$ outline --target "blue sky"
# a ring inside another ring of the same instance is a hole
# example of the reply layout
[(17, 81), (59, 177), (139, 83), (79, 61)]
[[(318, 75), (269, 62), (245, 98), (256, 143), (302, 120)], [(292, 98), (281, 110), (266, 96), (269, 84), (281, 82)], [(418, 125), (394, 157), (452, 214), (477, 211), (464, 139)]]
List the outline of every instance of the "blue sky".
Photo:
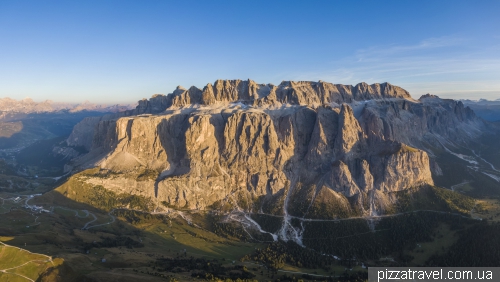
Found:
[(346, 84), (388, 82), (406, 88), (416, 99), (427, 92), (448, 98), (496, 99), (500, 97), (500, 1), (287, 1), (49, 1), (25, 1), (1, 0), (0, 5), (0, 96), (18, 99), (30, 97), (37, 101), (49, 99), (64, 102), (130, 103), (157, 93), (171, 93), (177, 85), (201, 87), (218, 79), (252, 79), (258, 82), (279, 84), (283, 80), (319, 80)]

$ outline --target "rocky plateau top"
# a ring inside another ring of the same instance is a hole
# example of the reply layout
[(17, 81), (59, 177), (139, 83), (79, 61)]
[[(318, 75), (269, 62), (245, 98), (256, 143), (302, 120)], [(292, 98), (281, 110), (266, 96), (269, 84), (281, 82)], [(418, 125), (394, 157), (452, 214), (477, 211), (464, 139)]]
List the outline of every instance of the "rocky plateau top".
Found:
[[(114, 172), (113, 176), (90, 178), (86, 180), (94, 185), (100, 185), (117, 193), (134, 193), (154, 200), (160, 209), (170, 207), (197, 209), (206, 209), (228, 205), (243, 210), (283, 215), (329, 218), (380, 214), (390, 209), (397, 201), (397, 192), (420, 186), (433, 184), (432, 174), (440, 173), (439, 165), (432, 157), (432, 150), (444, 142), (465, 143), (478, 136), (486, 124), (462, 103), (426, 94), (415, 101), (405, 89), (386, 83), (369, 85), (363, 82), (354, 86), (322, 82), (286, 81), (277, 86), (270, 84), (259, 84), (250, 80), (219, 80), (201, 89), (179, 87), (169, 95), (158, 95), (140, 101), (134, 110), (96, 118), (87, 118), (76, 126), (67, 141), (68, 145), (86, 147), (90, 152), (75, 159), (73, 165), (79, 168), (100, 167), (103, 172)], [(147, 180), (126, 176), (152, 171), (154, 178)]]

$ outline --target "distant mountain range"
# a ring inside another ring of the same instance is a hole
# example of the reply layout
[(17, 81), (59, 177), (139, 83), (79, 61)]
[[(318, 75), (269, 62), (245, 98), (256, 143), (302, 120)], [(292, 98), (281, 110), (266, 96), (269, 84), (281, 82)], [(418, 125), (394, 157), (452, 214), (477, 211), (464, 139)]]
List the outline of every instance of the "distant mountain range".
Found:
[(99, 116), (111, 113), (116, 114), (134, 108), (134, 105), (120, 104), (111, 105), (95, 104), (87, 101), (79, 104), (63, 103), (54, 102), (49, 100), (41, 102), (36, 102), (29, 98), (18, 100), (8, 98), (0, 98), (0, 149), (18, 150), (27, 146), (38, 140), (54, 138), (58, 136), (67, 136), (71, 132), (74, 125), (86, 117), (95, 116)]
[(132, 104), (117, 104), (111, 105), (97, 104), (87, 101), (78, 104), (53, 102), (50, 99), (42, 102), (35, 102), (30, 98), (26, 98), (21, 100), (17, 100), (7, 97), (5, 98), (0, 98), (0, 112), (5, 113), (22, 113), (26, 114), (35, 113), (51, 113), (61, 111), (77, 112), (82, 111), (112, 112), (119, 112), (134, 108), (136, 106)]
[(492, 100), (481, 99), (479, 100), (461, 100), (465, 105), (470, 107), (480, 117), (486, 120), (491, 121), (500, 121), (500, 99)]

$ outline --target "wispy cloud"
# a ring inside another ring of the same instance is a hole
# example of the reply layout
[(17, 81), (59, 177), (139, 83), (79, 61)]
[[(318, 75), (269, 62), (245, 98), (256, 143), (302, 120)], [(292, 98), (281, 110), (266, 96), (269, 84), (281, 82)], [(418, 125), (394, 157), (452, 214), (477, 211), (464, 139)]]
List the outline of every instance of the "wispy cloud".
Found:
[(355, 55), (359, 61), (368, 60), (378, 60), (384, 58), (391, 57), (399, 55), (406, 55), (410, 53), (414, 53), (418, 51), (427, 51), (433, 49), (453, 46), (457, 46), (464, 43), (466, 39), (458, 37), (445, 36), (447, 37), (433, 38), (426, 39), (414, 45), (397, 45), (373, 46), (369, 48), (365, 49), (361, 49), (357, 50)]
[(370, 83), (387, 81), (407, 89), (416, 97), (426, 93), (442, 94), (447, 97), (461, 96), (470, 94), (470, 98), (477, 98), (477, 95), (486, 95), (482, 98), (500, 98), (500, 58), (498, 51), (498, 46), (482, 46), (473, 40), (465, 38), (448, 36), (439, 38), (430, 38), (412, 45), (398, 45), (376, 46), (354, 51), (352, 55), (343, 59), (331, 62), (329, 66), (323, 70), (297, 74), (293, 77), (300, 79), (306, 79), (315, 80), (320, 79), (337, 83), (355, 84), (362, 81)]

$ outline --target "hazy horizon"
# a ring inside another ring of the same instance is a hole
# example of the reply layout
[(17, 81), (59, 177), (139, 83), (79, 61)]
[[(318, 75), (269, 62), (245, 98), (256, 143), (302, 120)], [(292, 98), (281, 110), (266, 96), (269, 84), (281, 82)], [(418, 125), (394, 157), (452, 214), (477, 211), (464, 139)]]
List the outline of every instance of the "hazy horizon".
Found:
[(295, 1), (285, 3), (260, 1), (244, 2), (218, 1), (214, 2), (192, 1), (175, 2), (95, 1), (75, 2), (53, 1), (1, 1), (0, 9), (0, 37), (4, 44), (0, 44), (0, 97), (9, 97), (18, 100), (29, 97), (38, 102), (49, 100), (56, 102), (81, 103), (86, 100), (100, 104), (134, 103), (156, 93), (167, 94), (172, 92), (177, 85), (202, 87), (219, 79), (251, 79), (257, 82), (278, 84), (284, 80), (322, 80), (338, 84), (377, 83), (388, 82), (408, 90), (414, 99), (428, 92), (444, 98), (480, 100), (484, 99), (495, 100), (500, 98), (500, 37), (497, 33), (500, 21), (496, 14), (500, 9), (500, 1), (457, 1), (449, 2), (427, 1), (410, 2), (394, 1), (377, 2), (369, 1), (316, 1), (307, 3)]
[[(118, 104), (123, 105), (132, 105), (137, 104), (140, 100), (144, 99), (148, 99), (155, 95), (159, 94), (164, 95), (171, 95), (175, 88), (168, 93), (153, 93), (148, 96), (138, 97), (135, 100), (125, 101), (126, 100), (120, 101), (102, 102), (89, 100), (89, 99), (82, 100), (62, 101), (50, 99), (34, 99), (28, 96), (26, 97), (15, 98), (7, 96), (0, 97), (0, 99), (8, 98), (13, 99), (17, 101), (21, 101), (27, 99), (29, 99), (36, 103), (42, 103), (48, 101), (58, 104), (68, 104), (75, 105), (88, 103), (92, 104), (105, 105), (109, 106)], [(410, 95), (415, 99), (419, 99), (422, 95), (429, 94), (437, 95), (441, 98), (451, 99), (458, 100), (465, 100), (478, 101), (482, 100), (493, 101), (500, 101), (500, 98), (496, 98), (494, 97), (490, 99), (478, 97), (468, 98), (458, 98), (459, 95), (455, 95), (452, 93), (449, 95), (441, 95), (433, 93), (423, 93), (417, 96), (413, 95), (410, 91)], [(187, 89), (192, 86), (198, 87), (198, 88), (203, 90), (204, 86), (191, 85), (190, 86), (178, 85)], [(277, 85), (280, 83), (271, 83)], [(258, 84), (262, 83), (257, 81)], [(212, 84), (214, 82), (208, 82)], [(329, 80), (325, 82), (330, 82)], [(355, 84), (351, 84), (354, 86)]]

